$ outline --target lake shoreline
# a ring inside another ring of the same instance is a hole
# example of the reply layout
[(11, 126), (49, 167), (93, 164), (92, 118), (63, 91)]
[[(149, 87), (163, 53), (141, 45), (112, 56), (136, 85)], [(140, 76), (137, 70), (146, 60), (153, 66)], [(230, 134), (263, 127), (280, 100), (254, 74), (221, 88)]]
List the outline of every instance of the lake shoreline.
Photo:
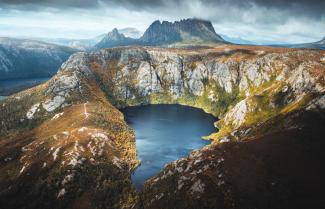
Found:
[(137, 190), (141, 192), (144, 186), (144, 182), (159, 174), (165, 165), (188, 155), (194, 150), (199, 149), (209, 144), (212, 141), (202, 140), (202, 135), (203, 136), (216, 132), (216, 128), (214, 127), (214, 123), (217, 119), (213, 115), (205, 113), (204, 111), (198, 108), (175, 104), (155, 104), (153, 105), (133, 106), (121, 109), (120, 110), (124, 115), (126, 123), (134, 130), (136, 142), (138, 158), (141, 163), (136, 167), (132, 173), (132, 180)]

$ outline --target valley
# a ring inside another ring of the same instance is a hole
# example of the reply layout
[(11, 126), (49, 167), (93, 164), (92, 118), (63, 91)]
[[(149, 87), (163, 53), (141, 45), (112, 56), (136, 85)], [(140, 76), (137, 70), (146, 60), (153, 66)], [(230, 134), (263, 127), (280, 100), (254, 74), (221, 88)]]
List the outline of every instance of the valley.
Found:
[(301, 209), (324, 209), (325, 167), (325, 143), (323, 130), (325, 122), (325, 1), (321, 0), (244, 0), (136, 0), (81, 0), (0, 0), (0, 209)]
[[(168, 208), (215, 208), (216, 204), (222, 208), (276, 208), (294, 208), (299, 205), (319, 208), (323, 203), (319, 197), (324, 184), (322, 163), (324, 158), (321, 127), (324, 122), (324, 51), (220, 44), (210, 44), (209, 46), (185, 48), (124, 47), (88, 52), (75, 53), (63, 64), (56, 75), (45, 83), (9, 97), (0, 102), (0, 171), (0, 204), (8, 208), (54, 208), (106, 208)], [(219, 118), (215, 132), (205, 138), (213, 140), (210, 144), (166, 165), (161, 172), (145, 182), (143, 192), (137, 192), (131, 179), (131, 175), (140, 163), (136, 149), (136, 135), (118, 109), (149, 104), (179, 104), (199, 108)]]

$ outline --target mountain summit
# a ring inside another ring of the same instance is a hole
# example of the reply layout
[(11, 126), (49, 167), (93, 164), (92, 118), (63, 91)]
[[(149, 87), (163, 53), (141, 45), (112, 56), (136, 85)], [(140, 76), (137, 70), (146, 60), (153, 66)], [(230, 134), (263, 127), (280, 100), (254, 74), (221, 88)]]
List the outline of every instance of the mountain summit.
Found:
[(138, 45), (154, 46), (161, 45), (165, 45), (177, 43), (195, 44), (204, 43), (227, 43), (220, 35), (218, 35), (215, 31), (211, 22), (206, 20), (197, 19), (191, 18), (193, 19), (186, 19), (174, 22), (163, 21), (161, 22), (158, 20), (154, 21), (145, 32), (142, 37), (138, 39), (134, 39), (126, 37), (116, 29), (115, 29), (102, 39), (103, 40), (96, 45), (94, 49), (108, 48), (117, 46)]
[(186, 19), (179, 21), (173, 23), (166, 21), (161, 22), (157, 20), (157, 21), (153, 22), (141, 38), (141, 41), (149, 45), (169, 44), (177, 42), (225, 42), (220, 35), (217, 34), (214, 29), (211, 22), (209, 21), (198, 19)]
[(99, 43), (94, 46), (95, 49), (109, 48), (117, 46), (121, 46), (132, 45), (136, 43), (137, 41), (136, 39), (125, 37), (125, 35), (119, 32), (118, 29), (115, 28), (105, 36), (104, 37)]

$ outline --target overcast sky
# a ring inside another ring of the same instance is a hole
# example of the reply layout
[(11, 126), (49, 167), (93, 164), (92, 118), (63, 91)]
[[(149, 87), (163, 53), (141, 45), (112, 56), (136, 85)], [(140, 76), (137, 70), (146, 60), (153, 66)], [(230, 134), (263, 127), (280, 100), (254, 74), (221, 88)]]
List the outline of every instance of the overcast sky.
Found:
[(325, 34), (325, 0), (0, 0), (0, 36), (33, 37), (90, 38), (107, 32), (115, 28), (134, 27), (144, 31), (155, 19), (173, 21), (181, 19), (194, 17), (211, 20), (217, 33), (237, 38), (260, 42), (266, 41), (296, 43), (319, 41)]

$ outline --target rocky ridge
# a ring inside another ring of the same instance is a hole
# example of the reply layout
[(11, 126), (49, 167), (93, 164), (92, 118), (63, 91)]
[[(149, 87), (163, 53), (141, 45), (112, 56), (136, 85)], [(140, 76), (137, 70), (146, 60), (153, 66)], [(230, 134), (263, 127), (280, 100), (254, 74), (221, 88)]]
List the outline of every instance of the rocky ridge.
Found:
[(203, 20), (197, 19), (185, 19), (180, 21), (175, 21), (174, 23), (166, 21), (161, 22), (157, 20), (157, 21), (153, 22), (140, 39), (140, 40), (146, 44), (151, 45), (169, 44), (178, 42), (187, 41), (191, 41), (193, 42), (197, 40), (213, 43), (217, 42), (224, 43), (226, 42), (216, 33), (210, 21)]
[[(294, 159), (299, 159), (307, 164), (312, 160), (317, 165), (325, 159), (318, 148), (323, 146), (319, 133), (324, 116), (324, 52), (261, 47), (217, 46), (203, 49), (166, 49), (135, 47), (107, 49), (94, 52), (73, 54), (61, 67), (57, 75), (45, 84), (7, 98), (0, 103), (1, 126), (0, 139), (0, 192), (0, 203), (10, 208), (25, 207), (64, 208), (167, 208), (215, 208), (216, 204), (222, 208), (272, 208), (298, 204), (294, 186), (297, 180), (300, 186), (310, 193), (312, 188), (305, 185), (317, 185), (314, 181), (308, 183), (309, 174), (301, 170)], [(126, 124), (117, 108), (129, 106), (159, 103), (182, 104), (200, 108), (221, 118), (216, 124), (220, 130), (207, 138), (214, 140), (212, 144), (166, 166), (161, 173), (147, 182), (142, 193), (136, 193), (130, 179), (130, 174), (137, 164), (133, 131)], [(320, 177), (325, 171), (315, 165), (310, 171), (321, 186), (324, 182)], [(287, 165), (293, 165), (287, 173), (285, 168), (281, 167), (283, 173), (276, 172), (280, 161)], [(317, 208), (319, 201), (317, 193), (321, 187), (313, 187), (316, 200), (313, 204)], [(313, 198), (306, 195), (305, 204), (311, 204)], [(313, 150), (314, 156), (307, 156), (308, 150)], [(298, 172), (306, 175), (291, 176)], [(38, 201), (30, 202), (31, 198)]]
[(215, 44), (226, 43), (221, 36), (216, 33), (211, 22), (204, 20), (196, 19), (186, 19), (179, 21), (171, 22), (165, 21), (161, 22), (158, 20), (153, 22), (144, 33), (140, 38), (135, 39), (126, 37), (115, 29), (106, 36), (96, 45), (95, 45), (94, 49), (99, 49), (115, 47), (122, 46), (134, 45), (153, 46), (159, 46), (157, 45), (167, 46), (171, 44), (187, 44), (191, 45), (200, 44), (209, 44), (213, 43)]

